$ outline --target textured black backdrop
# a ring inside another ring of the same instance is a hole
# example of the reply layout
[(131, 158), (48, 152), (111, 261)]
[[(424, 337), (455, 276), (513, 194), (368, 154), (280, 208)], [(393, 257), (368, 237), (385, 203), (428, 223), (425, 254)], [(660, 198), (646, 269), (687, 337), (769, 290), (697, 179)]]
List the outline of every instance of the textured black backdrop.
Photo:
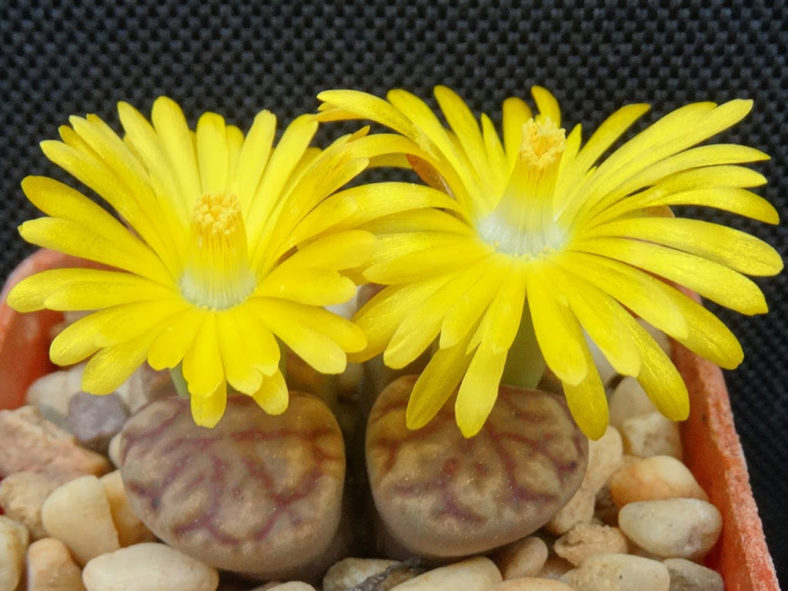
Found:
[[(54, 136), (69, 114), (94, 112), (115, 123), (114, 103), (123, 98), (147, 113), (154, 98), (165, 93), (178, 100), (192, 117), (209, 108), (246, 127), (257, 110), (270, 107), (286, 122), (299, 112), (315, 109), (315, 93), (329, 87), (354, 87), (380, 93), (399, 85), (426, 97), (437, 82), (452, 86), (475, 108), (497, 116), (501, 100), (512, 94), (526, 96), (532, 83), (552, 89), (561, 102), (567, 122), (580, 121), (588, 131), (617, 106), (640, 100), (654, 104), (651, 119), (689, 101), (755, 98), (754, 113), (726, 137), (767, 151), (773, 159), (759, 167), (771, 182), (762, 192), (786, 216), (788, 128), (783, 124), (788, 84), (786, 3), (782, 1), (672, 2), (541, 3), (536, 6), (479, 0), (457, 2), (407, 1), (223, 4), (201, 1), (98, 4), (0, 1), (0, 240), (0, 273), (5, 274), (28, 252), (14, 228), (34, 213), (18, 187), (27, 173), (59, 175), (38, 150), (37, 142)], [(785, 445), (788, 424), (786, 276), (760, 281), (773, 311), (766, 317), (748, 318), (722, 312), (743, 343), (747, 359), (738, 370), (727, 375), (734, 410), (771, 551), (783, 580), (788, 576), (787, 540), (788, 452)], [(733, 223), (766, 239), (786, 254), (786, 227), (770, 228), (736, 219)]]

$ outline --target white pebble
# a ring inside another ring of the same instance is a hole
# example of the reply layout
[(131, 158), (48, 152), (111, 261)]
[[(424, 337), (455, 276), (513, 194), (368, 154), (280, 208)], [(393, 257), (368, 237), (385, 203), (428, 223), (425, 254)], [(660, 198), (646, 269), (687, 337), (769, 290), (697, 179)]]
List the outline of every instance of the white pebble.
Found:
[(654, 412), (631, 417), (623, 421), (621, 428), (621, 434), (623, 441), (624, 451), (629, 454), (641, 457), (648, 457), (658, 455), (668, 455), (681, 460), (683, 455), (679, 426), (658, 412)]
[(41, 377), (31, 384), (26, 393), (26, 404), (50, 407), (64, 417), (68, 415), (68, 407), (70, 398), (76, 393), (81, 391), (81, 381), (85, 363), (63, 370), (52, 372)]
[(410, 580), (395, 586), (389, 591), (459, 591), (491, 591), (502, 579), (500, 572), (492, 561), (483, 557), (478, 557), (431, 570)]
[(620, 430), (624, 421), (632, 417), (653, 412), (657, 410), (637, 380), (631, 377), (624, 377), (615, 388), (608, 402), (609, 410), (609, 423)]
[(667, 567), (659, 562), (645, 558), (624, 554), (597, 554), (586, 559), (579, 567), (568, 572), (562, 577), (562, 581), (566, 582), (576, 591), (669, 591), (670, 579)]
[(671, 581), (670, 586), (670, 591), (724, 591), (724, 583), (720, 574), (713, 570), (688, 560), (677, 558), (663, 560), (663, 562), (669, 571)]
[(619, 513), (619, 526), (626, 536), (641, 548), (654, 555), (664, 558), (685, 558), (696, 559), (705, 556), (719, 537), (722, 525), (722, 518), (718, 509), (710, 503), (697, 499), (669, 499), (630, 503), (622, 508)]
[(29, 535), (26, 527), (17, 521), (4, 516), (0, 516), (0, 591), (15, 591), (23, 573), (25, 553), (29, 542)]
[(41, 512), (44, 528), (50, 536), (59, 539), (66, 544), (79, 564), (83, 565), (95, 557), (119, 548), (118, 534), (113, 522), (110, 506), (103, 486), (97, 477), (90, 475), (78, 478), (60, 486), (49, 495), (42, 506)]
[(83, 573), (83, 580), (88, 591), (216, 591), (219, 582), (217, 570), (193, 559), (163, 544), (153, 543), (142, 543), (93, 558), (85, 567)]

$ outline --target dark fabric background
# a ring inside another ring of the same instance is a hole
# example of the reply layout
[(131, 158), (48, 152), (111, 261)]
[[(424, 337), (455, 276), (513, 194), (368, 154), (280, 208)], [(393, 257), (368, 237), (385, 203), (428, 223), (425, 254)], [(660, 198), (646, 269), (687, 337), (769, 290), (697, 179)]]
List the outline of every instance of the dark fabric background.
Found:
[[(527, 96), (531, 84), (542, 84), (557, 94), (568, 122), (583, 122), (586, 135), (612, 110), (628, 102), (649, 102), (654, 106), (649, 121), (688, 101), (753, 97), (754, 113), (723, 139), (759, 147), (773, 158), (759, 167), (771, 183), (761, 191), (786, 217), (788, 130), (783, 119), (788, 79), (785, 1), (540, 3), (536, 6), (479, 0), (457, 2), (407, 1), (254, 3), (176, 2), (94, 4), (0, 1), (0, 240), (0, 271), (4, 276), (29, 250), (14, 228), (34, 213), (18, 186), (28, 173), (61, 176), (37, 149), (38, 141), (54, 137), (69, 115), (94, 112), (116, 125), (115, 102), (127, 99), (147, 114), (153, 99), (162, 93), (177, 99), (192, 118), (207, 109), (217, 110), (245, 128), (259, 109), (270, 108), (284, 121), (316, 107), (315, 93), (329, 87), (355, 87), (378, 93), (399, 85), (426, 97), (438, 82), (455, 88), (475, 109), (499, 116), (501, 100), (510, 95)], [(788, 450), (785, 445), (788, 422), (786, 273), (760, 282), (773, 311), (767, 316), (751, 318), (720, 312), (742, 341), (747, 358), (739, 369), (726, 374), (734, 410), (771, 551), (784, 582), (788, 576), (787, 543)], [(727, 221), (768, 240), (786, 255), (786, 225), (775, 228), (736, 219)]]

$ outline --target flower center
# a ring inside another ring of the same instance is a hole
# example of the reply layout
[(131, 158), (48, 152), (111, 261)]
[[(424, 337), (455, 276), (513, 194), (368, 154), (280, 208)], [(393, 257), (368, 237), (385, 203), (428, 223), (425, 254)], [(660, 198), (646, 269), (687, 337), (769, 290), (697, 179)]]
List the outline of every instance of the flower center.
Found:
[(240, 203), (234, 194), (206, 194), (201, 197), (195, 206), (191, 222), (191, 241), (186, 265), (180, 283), (183, 296), (196, 305), (216, 309), (226, 309), (243, 301), (256, 287), (255, 277), (249, 266), (245, 228)]
[(560, 249), (565, 240), (566, 232), (558, 226), (553, 213), (553, 196), (559, 167), (566, 143), (564, 129), (559, 129), (548, 116), (539, 122), (531, 118), (522, 126), (522, 138), (519, 153), (507, 185), (496, 207), (488, 215), (477, 221), (477, 229), (481, 238), (500, 252), (514, 256), (536, 257), (545, 252)]

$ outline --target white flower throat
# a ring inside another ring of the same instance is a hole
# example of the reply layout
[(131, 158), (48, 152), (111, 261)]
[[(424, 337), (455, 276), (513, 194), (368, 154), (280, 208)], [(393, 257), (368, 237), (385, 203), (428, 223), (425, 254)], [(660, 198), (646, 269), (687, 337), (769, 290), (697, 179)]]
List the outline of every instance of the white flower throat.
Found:
[(546, 252), (560, 249), (565, 242), (566, 232), (558, 226), (553, 213), (553, 196), (559, 167), (566, 143), (564, 129), (559, 129), (549, 117), (539, 122), (530, 119), (522, 126), (522, 138), (519, 153), (506, 187), (495, 209), (488, 215), (477, 222), (479, 236), (498, 251), (512, 256), (531, 258)]
[(240, 203), (234, 194), (206, 194), (199, 199), (193, 211), (187, 261), (180, 283), (183, 296), (195, 305), (215, 309), (226, 309), (244, 301), (255, 289), (256, 281), (249, 264), (246, 233)]

